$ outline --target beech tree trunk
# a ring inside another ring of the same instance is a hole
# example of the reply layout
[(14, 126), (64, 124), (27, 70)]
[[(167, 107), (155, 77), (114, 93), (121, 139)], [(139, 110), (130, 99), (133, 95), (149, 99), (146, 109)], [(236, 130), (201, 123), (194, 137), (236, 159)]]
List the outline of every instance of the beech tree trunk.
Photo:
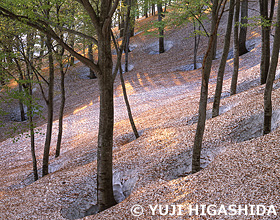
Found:
[(246, 25), (247, 25), (248, 21), (247, 19), (248, 15), (248, 0), (243, 0), (241, 3), (241, 23), (240, 27), (239, 42), (239, 56), (240, 56), (248, 52), (247, 48), (246, 47), (246, 42), (247, 30), (247, 26), (243, 26)]
[(212, 118), (213, 118), (219, 115), (219, 109), (221, 96), (222, 90), (224, 73), (227, 59), (230, 46), (230, 43), (232, 28), (233, 21), (234, 9), (235, 0), (230, 0), (229, 13), (228, 17), (226, 33), (225, 37), (224, 44), (223, 52), (218, 71), (217, 77), (217, 81), (215, 93), (214, 98), (212, 113)]
[(113, 137), (114, 115), (113, 88), (112, 66), (113, 66), (111, 50), (110, 25), (102, 32), (104, 33), (99, 33), (98, 40), (98, 57), (101, 75), (98, 78), (100, 94), (100, 108), (99, 125), (98, 144), (97, 159), (98, 163), (97, 168), (97, 199), (98, 203), (99, 211), (102, 211), (116, 204), (113, 194), (112, 169), (112, 155)]
[[(213, 0), (213, 8), (212, 10), (216, 12), (211, 14), (216, 18), (212, 17), (211, 26), (211, 34), (209, 38), (207, 50), (203, 60), (202, 69), (202, 77), (201, 88), (199, 108), (199, 113), (198, 120), (195, 137), (194, 142), (192, 160), (192, 173), (196, 173), (196, 172), (200, 171), (200, 158), (201, 152), (202, 142), (205, 126), (206, 116), (206, 112), (208, 93), (208, 86), (212, 63), (214, 52), (213, 54), (214, 46), (215, 35), (217, 35), (217, 31), (220, 19), (220, 17), (218, 18), (218, 14), (217, 7), (218, 9), (219, 0)], [(222, 11), (220, 16), (222, 15), (225, 5), (223, 5)], [(213, 24), (215, 21), (215, 25)], [(222, 2), (219, 3), (222, 4)]]
[(152, 16), (155, 15), (155, 4), (152, 4)]
[(232, 95), (236, 94), (237, 82), (238, 78), (239, 62), (239, 36), (238, 29), (239, 29), (238, 25), (240, 9), (240, 0), (236, 0), (235, 14), (234, 17), (234, 69), (231, 84), (231, 90), (230, 94)]
[(265, 84), (266, 82), (269, 69), (270, 61), (270, 36), (272, 17), (273, 19), (274, 10), (275, 0), (271, 0), (271, 4), (270, 15), (268, 15), (268, 0), (259, 0), (260, 10), (260, 14), (264, 20), (268, 21), (270, 24), (269, 26), (262, 26), (262, 50), (261, 57), (260, 72), (261, 84)]
[(131, 108), (128, 100), (128, 96), (127, 96), (125, 84), (122, 72), (122, 68), (120, 64), (120, 76), (122, 87), (124, 98), (127, 110), (127, 111), (129, 118), (130, 123), (134, 134), (136, 139), (139, 137), (139, 133), (138, 132), (135, 124), (133, 118)]
[(29, 124), (30, 135), (31, 141), (31, 153), (32, 157), (33, 171), (33, 175), (34, 181), (38, 180), (38, 173), (37, 162), (35, 150), (35, 137), (34, 128), (33, 117), (33, 113), (32, 104), (33, 106), (32, 99), (32, 88), (31, 85), (29, 89), (30, 91), (30, 100), (29, 102), (30, 106), (28, 106)]
[(65, 103), (65, 73), (64, 71), (62, 59), (61, 58), (59, 65), (61, 79), (60, 81), (61, 101), (59, 113), (59, 128), (57, 142), (56, 148), (56, 152), (55, 157), (59, 157), (60, 155), (61, 146), (63, 130), (63, 118)]
[[(216, 16), (218, 8), (219, 7), (215, 7), (214, 4), (215, 4), (212, 0), (213, 4), (212, 10), (211, 15), (212, 13), (211, 19), (213, 19), (213, 22), (211, 22), (211, 29), (212, 31), (215, 27), (217, 22), (217, 18)], [(217, 43), (217, 33), (216, 36), (212, 36), (214, 37), (213, 40), (213, 45), (212, 54), (211, 56), (213, 60), (216, 59)]]
[[(131, 35), (131, 28), (130, 30), (131, 22), (131, 15), (130, 11), (131, 9), (131, 5), (132, 1), (131, 0), (127, 0), (127, 7), (128, 5), (127, 9), (125, 29), (126, 33), (125, 33), (126, 35), (123, 40), (124, 40), (125, 52), (125, 72), (128, 72), (128, 63), (129, 47), (129, 43)], [(120, 64), (120, 66), (120, 72), (122, 69)], [(122, 75), (122, 72), (121, 73)]]
[[(25, 121), (26, 120), (25, 115), (24, 106), (21, 100), (19, 98), (19, 102), (20, 114), (21, 121)], [(23, 84), (19, 83), (19, 91), (22, 95), (23, 90), (22, 85)]]
[[(124, 44), (127, 49), (126, 45), (128, 45), (127, 42), (128, 41), (129, 41), (130, 36), (128, 35), (130, 34), (126, 34), (124, 38), (121, 46), (119, 48), (115, 40), (114, 36), (112, 36), (113, 41), (116, 51), (119, 51), (118, 56), (117, 64), (118, 64), (118, 69), (119, 69), (121, 82), (123, 93), (124, 98), (127, 110), (128, 115), (132, 129), (136, 138), (136, 140), (139, 136), (139, 134), (136, 128), (136, 126), (133, 119), (132, 113), (128, 99), (124, 80), (123, 76), (123, 72), (122, 68), (121, 61), (123, 50), (123, 46)], [(130, 12), (131, 8), (130, 1), (128, 1), (127, 14), (126, 13), (125, 32), (127, 32), (128, 33), (129, 29)], [(119, 65), (118, 62), (119, 61)]]
[(54, 63), (52, 51), (52, 41), (50, 36), (47, 36), (46, 44), (48, 49), (49, 72), (49, 77), (48, 94), (47, 107), (48, 111), (47, 122), (47, 127), (45, 143), (44, 148), (43, 161), (43, 165), (42, 176), (46, 176), (49, 172), (48, 168), (49, 158), (50, 147), (52, 134), (53, 116), (53, 99), (54, 79)]
[[(159, 53), (164, 53), (164, 29), (162, 24), (160, 22), (159, 33)], [(162, 4), (160, 3), (157, 4), (158, 12), (158, 21), (161, 22), (162, 20), (163, 15)]]
[(267, 79), (265, 88), (264, 97), (264, 126), (263, 135), (267, 134), (271, 132), (271, 128), (272, 108), (272, 103), (271, 96), (273, 87), (273, 83), (275, 79), (276, 70), (278, 62), (279, 55), (280, 41), (280, 1), (278, 1), (277, 18), (277, 20), (275, 34), (273, 45), (272, 56)]
[[(88, 46), (88, 53), (89, 59), (93, 62), (94, 61), (93, 58), (93, 50), (92, 49), (93, 45), (91, 42)], [(90, 79), (94, 79), (97, 78), (95, 74), (94, 75), (94, 71), (90, 68), (90, 72), (89, 77)]]
[[(195, 33), (194, 40), (194, 57), (193, 59), (194, 69), (197, 69), (197, 54), (200, 41), (200, 34), (197, 36)], [(197, 30), (196, 27), (196, 22), (193, 22), (193, 27), (195, 32)], [(198, 24), (198, 30), (200, 30), (200, 24)]]

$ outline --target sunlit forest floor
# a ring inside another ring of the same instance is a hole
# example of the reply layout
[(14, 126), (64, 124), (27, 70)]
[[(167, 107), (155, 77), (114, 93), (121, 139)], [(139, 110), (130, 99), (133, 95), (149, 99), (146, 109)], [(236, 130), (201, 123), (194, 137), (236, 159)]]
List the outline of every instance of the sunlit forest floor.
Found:
[[(280, 82), (278, 69), (273, 94), (273, 132), (262, 137), (263, 103), (264, 86), (260, 86), (259, 68), (261, 47), (260, 28), (248, 28), (248, 41), (252, 48), (250, 52), (240, 57), (240, 70), (238, 80), (237, 94), (229, 97), (231, 77), (233, 69), (233, 59), (228, 59), (227, 64), (220, 111), (221, 115), (211, 120), (211, 111), (215, 89), (216, 77), (222, 46), (226, 22), (225, 17), (221, 24), (217, 53), (219, 57), (214, 61), (210, 79), (207, 118), (202, 153), (202, 171), (190, 176), (192, 146), (196, 127), (200, 88), (201, 69), (185, 71), (186, 65), (192, 65), (193, 39), (188, 37), (193, 27), (189, 26), (169, 29), (165, 35), (170, 49), (162, 54), (150, 54), (157, 39), (153, 37), (145, 36), (142, 31), (131, 39), (131, 44), (134, 48), (130, 54), (129, 61), (134, 69), (124, 74), (125, 81), (135, 122), (141, 136), (135, 141), (128, 119), (119, 78), (115, 81), (115, 99), (114, 156), (114, 182), (115, 196), (121, 203), (101, 213), (84, 218), (86, 219), (140, 219), (165, 218), (204, 219), (200, 216), (189, 216), (186, 211), (189, 204), (241, 205), (248, 204), (274, 205), (280, 211), (279, 187), (280, 169), (279, 129), (280, 103)], [(64, 119), (64, 131), (61, 156), (54, 159), (58, 122), (54, 120), (54, 128), (51, 148), (50, 167), (51, 173), (35, 182), (32, 181), (32, 164), (29, 144), (30, 140), (22, 136), (15, 143), (13, 138), (3, 135), (0, 147), (0, 219), (70, 219), (81, 218), (92, 209), (96, 203), (96, 156), (99, 109), (97, 79), (89, 80), (84, 77), (90, 71), (79, 62), (70, 69), (66, 76), (67, 92), (66, 113)], [(183, 205), (183, 216), (160, 216), (158, 212), (153, 217), (148, 205)], [(36, 139), (36, 154), (41, 168), (44, 140), (44, 136), (37, 134)], [(130, 211), (135, 204), (141, 205), (145, 211), (141, 217), (133, 217)], [(203, 54), (207, 44), (207, 38), (202, 36), (198, 62), (202, 62)], [(44, 120), (38, 120), (38, 130), (44, 132), (46, 128)], [(225, 219), (231, 216), (209, 216), (205, 219)], [(55, 95), (56, 111), (59, 107), (59, 94)], [(274, 216), (260, 216), (260, 219), (278, 219)], [(249, 219), (245, 216), (238, 216), (238, 219)], [(7, 125), (9, 117), (5, 117)]]

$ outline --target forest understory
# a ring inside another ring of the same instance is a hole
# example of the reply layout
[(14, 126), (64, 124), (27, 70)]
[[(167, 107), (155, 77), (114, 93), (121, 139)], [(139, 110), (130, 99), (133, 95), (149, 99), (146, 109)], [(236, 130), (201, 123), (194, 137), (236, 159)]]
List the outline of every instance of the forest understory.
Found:
[[(230, 87), (233, 68), (233, 58), (227, 59), (219, 117), (211, 118), (211, 112), (216, 83), (217, 72), (221, 55), (226, 25), (226, 15), (220, 23), (216, 58), (213, 62), (209, 84), (206, 126), (203, 141), (201, 162), (203, 170), (195, 174), (191, 174), (191, 156), (198, 114), (201, 78), (201, 69), (191, 70), (193, 57), (193, 40), (189, 36), (192, 26), (175, 27), (166, 31), (165, 39), (168, 49), (165, 53), (156, 54), (157, 38), (144, 35), (141, 31), (130, 39), (131, 51), (129, 57), (130, 71), (123, 74), (136, 126), (140, 134), (139, 139), (135, 138), (128, 119), (119, 74), (116, 79), (114, 96), (115, 114), (113, 155), (114, 173), (114, 193), (118, 204), (100, 213), (93, 215), (96, 210), (96, 167), (99, 106), (97, 79), (87, 79), (90, 70), (78, 61), (66, 74), (66, 107), (63, 126), (64, 130), (60, 157), (55, 158), (55, 148), (58, 124), (59, 93), (55, 97), (55, 117), (50, 157), (50, 174), (33, 183), (32, 164), (30, 152), (30, 140), (24, 136), (9, 138), (5, 132), (5, 128), (1, 128), (0, 159), (0, 219), (98, 219), (172, 219), (172, 216), (163, 216), (158, 213), (152, 216), (148, 205), (182, 205), (184, 215), (175, 219), (201, 219), (201, 217), (187, 215), (188, 204), (222, 205), (261, 204), (268, 206), (273, 204), (280, 216), (279, 197), (280, 179), (280, 127), (280, 68), (277, 69), (272, 96), (273, 104), (272, 133), (263, 136), (263, 97), (265, 86), (260, 84), (261, 28), (248, 27), (247, 46), (251, 50), (240, 57), (240, 64), (237, 91), (236, 95), (230, 96)], [(36, 133), (36, 151), (39, 167), (41, 168), (44, 143), (44, 136)], [(202, 37), (198, 53), (198, 63), (202, 62), (207, 42), (207, 37)], [(143, 206), (144, 212), (139, 218), (131, 215), (131, 209), (135, 204)], [(10, 122), (15, 106), (10, 105), (10, 114), (3, 119), (8, 127), (20, 122)], [(37, 119), (39, 132), (45, 132), (46, 126), (44, 119)], [(236, 219), (236, 216), (212, 216), (204, 219)], [(254, 219), (280, 219), (276, 216), (254, 216)], [(139, 27), (147, 21), (153, 17), (139, 21)], [(55, 90), (59, 90), (59, 77), (56, 82)], [(37, 92), (40, 102), (44, 106), (42, 97)], [(249, 219), (248, 216), (241, 216), (237, 219)], [(39, 170), (40, 177), (43, 171)], [(251, 14), (256, 12), (249, 10)]]

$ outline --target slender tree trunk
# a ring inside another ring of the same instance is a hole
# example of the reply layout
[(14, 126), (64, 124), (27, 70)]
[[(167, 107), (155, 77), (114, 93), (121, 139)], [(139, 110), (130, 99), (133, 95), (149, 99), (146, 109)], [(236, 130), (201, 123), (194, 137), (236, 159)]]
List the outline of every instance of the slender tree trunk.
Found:
[[(199, 35), (195, 34), (194, 39), (194, 60), (193, 58), (194, 65), (194, 69), (197, 69), (197, 54), (200, 41), (200, 33)], [(197, 23), (193, 22), (194, 33), (196, 30), (196, 24)], [(200, 29), (200, 23), (198, 29), (199, 31)]]
[[(134, 35), (135, 19), (136, 15), (135, 17), (135, 12), (131, 11), (130, 12), (130, 16), (129, 20), (130, 20), (129, 26), (129, 30), (128, 28), (130, 35), (130, 37), (133, 37)], [(138, 11), (138, 5), (139, 7), (137, 0), (125, 0), (130, 3), (127, 3), (131, 5), (131, 9), (132, 7), (137, 9)], [(139, 15), (137, 15), (137, 20), (139, 17)]]
[(49, 88), (48, 95), (48, 99), (47, 106), (48, 110), (47, 123), (47, 129), (45, 143), (44, 147), (43, 164), (43, 176), (47, 175), (49, 173), (48, 169), (49, 157), (50, 147), (52, 134), (53, 116), (53, 99), (54, 79), (54, 63), (52, 51), (52, 43), (51, 39), (48, 35), (47, 37), (46, 44), (48, 49), (49, 69), (49, 81), (48, 90)]
[(268, 26), (262, 26), (262, 50), (261, 57), (260, 72), (261, 84), (265, 84), (266, 82), (269, 69), (270, 61), (270, 40), (271, 22), (273, 17), (274, 11), (275, 0), (271, 0), (271, 5), (270, 14), (268, 17), (268, 0), (259, 0), (260, 8), (260, 14), (264, 20), (269, 21), (270, 25)]
[(40, 34), (40, 53), (39, 57), (40, 56), (39, 60), (39, 64), (38, 67), (41, 68), (42, 68), (43, 62), (44, 48), (45, 42), (45, 38), (43, 34)]
[[(128, 31), (125, 44), (125, 72), (128, 72), (128, 62), (129, 48), (130, 35), (129, 28)], [(130, 26), (129, 24), (128, 26)]]
[(272, 108), (272, 103), (271, 96), (273, 87), (273, 83), (275, 79), (276, 70), (278, 62), (279, 55), (280, 41), (280, 1), (278, 1), (277, 18), (277, 20), (275, 34), (273, 46), (272, 56), (267, 79), (265, 88), (264, 97), (264, 128), (263, 133), (264, 135), (270, 133), (271, 129)]
[[(71, 48), (74, 48), (75, 44), (75, 37), (73, 36), (72, 35), (70, 39), (70, 43), (69, 43)], [(74, 64), (75, 59), (74, 56), (71, 56), (70, 61), (70, 66), (73, 66)]]
[(226, 63), (229, 51), (232, 28), (233, 21), (234, 9), (235, 0), (230, 0), (229, 13), (228, 17), (226, 33), (225, 37), (224, 44), (223, 52), (218, 71), (217, 77), (217, 81), (215, 93), (214, 98), (212, 113), (212, 118), (213, 118), (219, 115), (219, 109), (221, 96), (222, 90), (223, 80)]
[(33, 175), (34, 181), (38, 180), (38, 174), (37, 163), (35, 149), (35, 134), (34, 129), (33, 116), (32, 101), (32, 88), (30, 87), (29, 89), (30, 91), (30, 103), (29, 101), (30, 106), (28, 106), (29, 122), (29, 126), (31, 141), (31, 151), (33, 167)]
[(139, 134), (138, 132), (135, 124), (133, 118), (131, 108), (128, 100), (128, 96), (127, 96), (125, 84), (122, 72), (122, 68), (120, 64), (120, 76), (122, 87), (124, 98), (127, 110), (127, 111), (129, 118), (132, 129), (137, 140), (138, 136), (139, 138)]
[(59, 128), (57, 142), (56, 148), (56, 152), (55, 157), (58, 157), (60, 154), (62, 138), (63, 128), (63, 118), (65, 103), (65, 74), (63, 66), (62, 59), (61, 59), (59, 64), (61, 80), (60, 82), (61, 90), (61, 101), (59, 113)]
[[(216, 3), (213, 3), (212, 12), (211, 12), (212, 14), (211, 19), (214, 19), (212, 23), (211, 21), (211, 30), (213, 30), (214, 29), (217, 22), (217, 17), (215, 15), (217, 14), (218, 6), (217, 8), (214, 4)], [(213, 40), (213, 47), (212, 52), (213, 54), (211, 55), (213, 60), (216, 59), (217, 43), (217, 34), (216, 36), (212, 36), (214, 37)]]
[[(127, 9), (126, 20), (126, 24), (125, 24), (127, 28), (124, 29), (127, 29), (125, 34), (127, 35), (124, 37), (125, 47), (125, 72), (128, 72), (128, 62), (129, 48), (129, 44), (131, 33), (130, 34), (131, 28), (130, 30), (131, 22), (131, 13), (130, 13), (132, 1), (131, 0), (127, 0), (127, 4), (128, 8)], [(120, 66), (120, 70), (122, 69)]]
[(152, 4), (152, 16), (155, 15), (155, 4)]
[[(207, 50), (203, 60), (202, 69), (202, 77), (201, 88), (199, 108), (199, 114), (196, 132), (194, 142), (192, 160), (192, 173), (197, 173), (200, 169), (200, 159), (202, 142), (205, 126), (206, 116), (206, 112), (208, 93), (208, 86), (209, 78), (211, 70), (213, 55), (215, 35), (217, 35), (217, 31), (220, 19), (220, 16), (218, 20), (218, 9), (217, 11), (219, 0), (214, 0), (213, 3), (213, 9), (211, 9), (215, 11), (215, 15), (213, 12), (212, 15), (216, 18), (212, 18), (211, 25), (211, 34), (209, 38)], [(221, 10), (221, 16), (224, 10), (225, 5), (224, 4)], [(215, 26), (213, 23), (216, 21)]]
[(29, 62), (28, 64), (27, 62), (27, 77), (29, 82), (27, 84), (28, 88), (29, 105), (27, 109), (28, 113), (29, 123), (29, 129), (31, 141), (31, 152), (33, 168), (33, 175), (34, 181), (38, 180), (38, 172), (36, 155), (35, 150), (35, 136), (33, 118), (33, 101), (32, 82), (32, 73)]
[[(120, 10), (121, 10), (120, 20), (119, 23), (120, 37), (120, 38), (124, 36), (124, 14), (123, 16), (124, 12), (124, 8), (122, 6)], [(121, 2), (121, 3), (125, 0), (123, 0), (119, 2)]]
[[(19, 84), (19, 91), (20, 93), (24, 92), (23, 87), (23, 81), (24, 79), (21, 67), (19, 64), (18, 60), (15, 58), (14, 57), (15, 64), (16, 62), (17, 69), (19, 73), (19, 77), (20, 81), (18, 84)], [(24, 107), (22, 102), (23, 101), (19, 100), (20, 112), (21, 117), (21, 121), (25, 121), (26, 120), (25, 115)]]
[[(159, 53), (164, 53), (164, 29), (162, 24), (160, 22), (159, 33)], [(162, 20), (163, 15), (162, 14), (163, 12), (162, 8), (162, 4), (160, 3), (157, 4), (158, 12), (158, 21), (161, 22)]]
[(236, 8), (234, 18), (235, 23), (234, 26), (234, 69), (231, 84), (231, 93), (229, 94), (233, 95), (236, 94), (237, 82), (238, 78), (239, 62), (239, 44), (238, 35), (239, 37), (238, 30), (239, 29), (238, 26), (239, 17), (240, 7), (240, 0), (236, 0)]
[[(24, 106), (21, 100), (19, 98), (19, 105), (20, 111), (21, 121), (25, 121), (26, 120), (25, 115)], [(19, 84), (19, 91), (22, 95), (23, 90), (21, 82)]]
[(241, 23), (240, 27), (239, 42), (239, 56), (240, 56), (248, 52), (247, 48), (246, 47), (246, 42), (247, 30), (247, 26), (243, 26), (246, 25), (247, 25), (248, 21), (247, 19), (248, 15), (248, 0), (243, 0), (241, 3)]
[[(88, 54), (89, 58), (93, 63), (93, 50), (92, 49), (93, 45), (91, 42), (88, 46)], [(90, 73), (89, 77), (90, 79), (94, 79), (97, 78), (95, 74), (94, 75), (94, 71), (90, 68)]]
[(148, 18), (148, 6), (149, 8), (147, 1), (145, 1), (144, 11), (144, 15), (142, 16), (146, 16), (144, 17)]

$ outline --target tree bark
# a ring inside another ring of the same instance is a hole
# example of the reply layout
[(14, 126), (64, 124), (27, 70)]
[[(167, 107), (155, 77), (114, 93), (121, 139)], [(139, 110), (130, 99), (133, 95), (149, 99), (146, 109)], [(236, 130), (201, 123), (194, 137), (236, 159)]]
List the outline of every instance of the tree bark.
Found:
[[(94, 61), (93, 58), (93, 50), (92, 49), (93, 45), (91, 42), (88, 46), (88, 53), (89, 59), (93, 62)], [(94, 71), (90, 68), (90, 72), (89, 77), (90, 79), (94, 79), (97, 78), (95, 74), (94, 75)]]
[[(217, 22), (217, 18), (216, 16), (218, 8), (215, 4), (215, 1), (211, 1), (213, 2), (212, 12), (210, 13), (212, 14), (211, 19), (213, 19), (213, 22), (211, 22), (211, 29), (212, 31), (215, 27)], [(213, 54), (211, 55), (213, 60), (216, 59), (217, 43), (217, 34), (216, 36), (212, 36), (214, 37), (213, 40), (213, 47), (212, 52)]]
[(247, 26), (243, 26), (248, 24), (247, 16), (248, 18), (248, 0), (243, 0), (241, 3), (241, 21), (239, 37), (239, 56), (240, 56), (248, 52), (247, 48), (246, 47), (246, 42), (247, 30)]
[[(126, 35), (123, 40), (124, 40), (125, 44), (124, 43), (125, 47), (125, 72), (128, 72), (128, 63), (129, 47), (129, 43), (131, 35), (130, 29), (131, 23), (130, 24), (131, 20), (131, 15), (130, 11), (131, 9), (131, 5), (132, 1), (131, 0), (127, 0), (127, 7), (128, 5), (127, 9), (126, 20), (126, 25), (125, 23), (126, 28), (124, 29), (127, 29), (125, 34), (126, 34)], [(122, 69), (120, 64), (120, 70)]]
[(114, 115), (113, 90), (112, 67), (111, 43), (110, 34), (110, 25), (102, 32), (104, 33), (99, 33), (98, 40), (98, 57), (101, 75), (98, 79), (100, 91), (100, 110), (99, 123), (98, 146), (97, 159), (98, 163), (97, 168), (97, 199), (99, 210), (100, 212), (116, 204), (113, 194), (112, 169), (112, 155), (113, 137)]
[(65, 74), (63, 66), (62, 58), (62, 56), (59, 64), (60, 72), (61, 79), (60, 82), (61, 89), (60, 87), (61, 95), (61, 101), (59, 113), (59, 128), (57, 142), (56, 148), (56, 152), (55, 157), (59, 157), (60, 155), (61, 146), (63, 130), (63, 118), (65, 103)]
[(120, 76), (122, 87), (124, 98), (127, 110), (127, 111), (129, 118), (132, 129), (136, 139), (139, 137), (139, 133), (138, 132), (135, 124), (133, 118), (131, 109), (128, 99), (127, 95), (126, 90), (125, 84), (122, 72), (122, 68), (120, 64)]
[(27, 62), (27, 75), (28, 81), (27, 86), (29, 102), (28, 109), (27, 107), (29, 122), (29, 129), (31, 141), (31, 151), (33, 170), (33, 177), (34, 181), (38, 180), (39, 177), (38, 174), (37, 162), (35, 148), (35, 134), (34, 130), (33, 113), (33, 101), (32, 82), (32, 73), (29, 62), (28, 64)]
[[(197, 34), (195, 34), (194, 39), (194, 56), (193, 61), (194, 69), (197, 69), (197, 54), (200, 41), (200, 35), (199, 33), (197, 37)], [(194, 20), (193, 24), (194, 32), (196, 31), (196, 23)], [(198, 30), (200, 30), (200, 24), (198, 24), (199, 26), (198, 25)]]
[[(217, 31), (220, 20), (224, 10), (225, 4), (223, 5), (220, 17), (218, 18), (219, 11), (217, 10), (219, 2), (219, 0), (213, 0), (213, 10), (216, 12), (211, 14), (216, 18), (212, 18), (211, 25), (211, 34), (209, 38), (207, 50), (203, 60), (202, 69), (202, 77), (201, 88), (199, 108), (199, 113), (197, 127), (194, 142), (192, 160), (192, 173), (196, 173), (196, 172), (200, 171), (200, 160), (202, 141), (205, 127), (206, 113), (207, 102), (208, 94), (208, 86), (209, 78), (211, 70), (213, 55), (215, 35), (217, 35)], [(215, 26), (213, 23), (216, 21)], [(222, 5), (222, 2), (219, 3)]]
[[(19, 98), (19, 102), (20, 114), (21, 121), (25, 121), (26, 120), (25, 115), (24, 106), (21, 100)], [(23, 90), (22, 85), (23, 84), (19, 83), (19, 91), (22, 95)]]
[(164, 53), (164, 29), (161, 22), (162, 20), (163, 15), (162, 4), (160, 3), (157, 4), (158, 12), (158, 21), (160, 22), (159, 33), (159, 53)]
[(269, 21), (269, 26), (262, 25), (262, 50), (261, 57), (260, 72), (261, 84), (265, 84), (266, 82), (269, 69), (270, 61), (270, 38), (271, 24), (274, 12), (274, 10), (275, 0), (271, 0), (271, 5), (270, 14), (268, 17), (268, 0), (259, 0), (260, 10), (260, 14), (264, 20)]
[(230, 46), (230, 43), (232, 28), (233, 21), (234, 9), (235, 0), (230, 0), (229, 13), (228, 17), (226, 33), (225, 37), (224, 44), (223, 52), (218, 71), (217, 77), (217, 81), (215, 93), (214, 98), (212, 113), (212, 118), (213, 118), (219, 115), (219, 109), (221, 96), (222, 90), (223, 80), (226, 63)]
[(34, 131), (33, 114), (33, 107), (32, 94), (32, 90), (31, 81), (29, 84), (29, 100), (28, 112), (29, 118), (29, 126), (31, 141), (31, 153), (32, 157), (33, 171), (33, 175), (34, 181), (38, 180), (38, 172), (36, 156), (35, 149), (35, 135)]
[(278, 62), (279, 55), (280, 41), (280, 1), (278, 1), (277, 18), (277, 20), (275, 34), (273, 46), (271, 61), (270, 65), (264, 93), (264, 126), (263, 135), (267, 134), (271, 132), (271, 128), (272, 108), (272, 103), (271, 96), (273, 87), (273, 83), (275, 79), (276, 70)]
[(152, 4), (152, 16), (155, 15), (155, 4)]
[(231, 90), (230, 94), (232, 95), (236, 94), (237, 82), (238, 78), (239, 62), (239, 36), (238, 29), (239, 29), (238, 25), (240, 9), (240, 0), (236, 0), (235, 14), (234, 17), (234, 69), (231, 84)]
[(53, 99), (54, 79), (54, 63), (52, 51), (52, 44), (51, 37), (47, 36), (46, 44), (48, 49), (49, 73), (49, 77), (48, 94), (47, 109), (48, 107), (47, 125), (47, 129), (45, 143), (44, 148), (43, 161), (43, 165), (42, 176), (44, 176), (48, 174), (49, 173), (48, 169), (49, 157), (50, 147), (52, 134), (53, 116)]

